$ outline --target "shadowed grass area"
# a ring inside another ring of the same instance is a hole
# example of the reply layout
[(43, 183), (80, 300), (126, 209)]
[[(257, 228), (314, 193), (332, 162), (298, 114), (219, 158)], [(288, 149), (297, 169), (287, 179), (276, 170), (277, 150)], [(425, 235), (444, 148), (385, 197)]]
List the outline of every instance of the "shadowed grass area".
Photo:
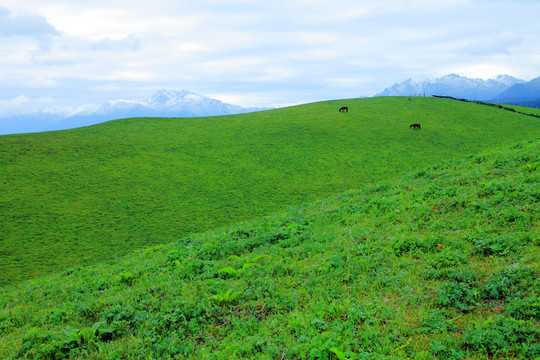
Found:
[[(163, 119), (147, 118), (118, 120), (89, 127), (56, 132), (0, 136), (0, 284), (13, 283), (70, 267), (110, 259), (149, 245), (168, 242), (196, 232), (258, 217), (359, 186), (370, 185), (450, 158), (460, 158), (486, 148), (540, 135), (540, 123), (538, 119), (479, 105), (443, 99), (413, 98), (410, 102), (406, 97), (359, 99), (329, 101), (249, 114), (205, 118)], [(421, 123), (422, 131), (409, 130), (410, 123)], [(337, 113), (340, 106), (349, 106), (349, 113)]]
[(0, 357), (4, 359), (145, 359), (149, 358), (228, 359), (535, 359), (540, 355), (539, 304), (539, 188), (540, 140), (536, 139), (424, 168), (396, 178), (288, 209), (287, 212), (184, 237), (172, 243), (154, 246), (108, 262), (0, 288)]

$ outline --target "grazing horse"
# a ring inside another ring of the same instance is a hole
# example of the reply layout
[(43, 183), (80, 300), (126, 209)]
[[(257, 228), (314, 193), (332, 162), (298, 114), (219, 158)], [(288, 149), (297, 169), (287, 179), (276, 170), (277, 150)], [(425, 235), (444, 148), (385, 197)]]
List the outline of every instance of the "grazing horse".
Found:
[(348, 107), (341, 107), (339, 110), (339, 112), (348, 112)]
[(420, 124), (416, 123), (415, 124), (411, 124), (410, 127), (410, 128), (420, 130), (421, 128)]

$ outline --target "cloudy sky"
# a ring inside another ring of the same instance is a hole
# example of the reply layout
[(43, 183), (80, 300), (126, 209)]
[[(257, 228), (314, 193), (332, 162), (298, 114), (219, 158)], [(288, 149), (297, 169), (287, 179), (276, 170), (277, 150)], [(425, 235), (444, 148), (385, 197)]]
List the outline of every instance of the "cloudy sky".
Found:
[(371, 96), (396, 82), (437, 77), (450, 73), (487, 79), (500, 74), (509, 74), (525, 80), (540, 76), (540, 1), (536, 0), (330, 0), (91, 0), (0, 0), (0, 115), (41, 108), (102, 102), (110, 99), (146, 97), (159, 88), (186, 89), (242, 106), (282, 106), (319, 100)]

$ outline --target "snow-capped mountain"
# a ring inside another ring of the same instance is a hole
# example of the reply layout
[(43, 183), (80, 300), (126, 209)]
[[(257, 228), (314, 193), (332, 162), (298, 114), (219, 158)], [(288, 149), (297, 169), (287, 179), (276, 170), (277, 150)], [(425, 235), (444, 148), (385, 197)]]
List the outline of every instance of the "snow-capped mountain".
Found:
[(205, 116), (224, 115), (241, 113), (253, 111), (259, 109), (251, 108), (244, 108), (237, 106), (224, 103), (218, 100), (203, 96), (190, 91), (184, 90), (179, 91), (162, 89), (148, 97), (131, 100), (122, 99), (112, 100), (93, 108), (88, 106), (83, 109), (79, 109), (71, 114), (69, 118), (92, 115), (97, 116), (129, 117), (154, 116), (167, 116), (182, 117)]
[(439, 78), (430, 80), (416, 81), (410, 79), (393, 85), (375, 96), (410, 96), (427, 95), (425, 96), (438, 95), (449, 96), (471, 100), (488, 100), (493, 98), (507, 89), (516, 84), (524, 83), (526, 81), (507, 75), (499, 75), (494, 79), (482, 80), (484, 79), (462, 77), (456, 74), (450, 74)]
[(111, 100), (101, 104), (86, 104), (75, 107), (57, 107), (0, 119), (0, 134), (8, 134), (66, 129), (90, 125), (114, 119), (134, 117), (188, 117), (211, 116), (237, 114), (262, 110), (262, 108), (246, 108), (230, 104), (185, 90), (178, 91), (162, 89), (147, 97), (136, 99), (121, 99)]

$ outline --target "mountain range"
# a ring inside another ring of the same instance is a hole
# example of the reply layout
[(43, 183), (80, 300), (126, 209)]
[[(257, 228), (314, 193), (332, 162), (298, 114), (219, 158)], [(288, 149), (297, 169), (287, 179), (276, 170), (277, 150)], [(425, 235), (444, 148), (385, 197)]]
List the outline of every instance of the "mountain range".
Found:
[(519, 83), (512, 86), (490, 101), (491, 102), (532, 107), (540, 108), (540, 76), (526, 83)]
[[(111, 100), (101, 104), (87, 104), (72, 108), (58, 107), (0, 118), (0, 135), (9, 134), (67, 129), (95, 124), (115, 119), (134, 117), (190, 117), (228, 115), (264, 110), (268, 108), (247, 108), (230, 104), (185, 90), (172, 90), (162, 89), (149, 96), (137, 99), (121, 99)], [(528, 106), (540, 108), (540, 76), (528, 82), (508, 75), (500, 75), (493, 79), (486, 80), (475, 78), (468, 78), (453, 73), (436, 79), (418, 81), (410, 79), (395, 84), (373, 96), (427, 96), (438, 95), (503, 104)]]
[(0, 134), (8, 134), (57, 130), (66, 129), (90, 125), (114, 119), (134, 117), (191, 117), (229, 115), (264, 110), (264, 108), (247, 108), (229, 104), (186, 90), (172, 90), (162, 89), (149, 96), (134, 100), (124, 99), (111, 100), (101, 104), (88, 104), (73, 108), (52, 108), (8, 117), (0, 118)]
[(410, 79), (393, 85), (385, 89), (374, 96), (424, 96), (440, 95), (449, 96), (471, 100), (478, 100), (487, 101), (496, 97), (500, 94), (514, 85), (525, 83), (525, 81), (508, 75), (500, 75), (493, 79), (486, 80), (475, 78), (468, 78), (454, 74), (450, 74), (436, 79), (417, 81)]

